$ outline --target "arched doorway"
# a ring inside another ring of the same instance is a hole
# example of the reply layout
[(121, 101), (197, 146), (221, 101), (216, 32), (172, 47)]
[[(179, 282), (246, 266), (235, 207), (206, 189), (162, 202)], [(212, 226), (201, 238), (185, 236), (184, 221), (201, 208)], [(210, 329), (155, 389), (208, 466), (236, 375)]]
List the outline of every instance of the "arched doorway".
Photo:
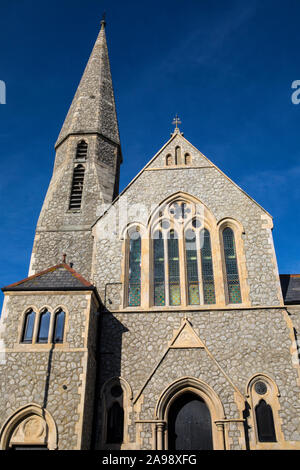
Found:
[[(221, 401), (217, 394), (208, 384), (194, 377), (182, 377), (167, 386), (160, 396), (156, 405), (154, 418), (156, 422), (153, 448), (159, 450), (190, 450), (210, 449), (219, 450), (225, 450), (226, 431), (222, 423), (225, 418), (224, 409)], [(187, 441), (183, 435), (188, 433), (191, 437)], [(201, 432), (201, 437), (195, 438)]]
[(211, 415), (208, 407), (203, 399), (199, 396), (191, 392), (187, 392), (179, 396), (170, 407), (168, 415), (168, 446), (169, 450), (209, 450), (213, 449), (212, 430)]

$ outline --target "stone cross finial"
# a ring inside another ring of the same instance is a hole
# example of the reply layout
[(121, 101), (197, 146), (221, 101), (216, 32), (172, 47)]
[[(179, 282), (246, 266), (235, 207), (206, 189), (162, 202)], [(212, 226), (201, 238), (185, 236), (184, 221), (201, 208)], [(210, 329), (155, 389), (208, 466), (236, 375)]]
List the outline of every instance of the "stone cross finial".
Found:
[(179, 134), (183, 135), (183, 133), (181, 133), (179, 128), (178, 125), (178, 124), (182, 124), (182, 123), (178, 115), (177, 113), (175, 117), (172, 122), (172, 124), (175, 126), (174, 133), (170, 135)]
[(178, 118), (178, 114), (176, 114), (175, 118), (173, 120), (172, 124), (175, 125), (175, 129), (178, 129), (178, 124), (182, 124), (182, 123), (179, 117)]

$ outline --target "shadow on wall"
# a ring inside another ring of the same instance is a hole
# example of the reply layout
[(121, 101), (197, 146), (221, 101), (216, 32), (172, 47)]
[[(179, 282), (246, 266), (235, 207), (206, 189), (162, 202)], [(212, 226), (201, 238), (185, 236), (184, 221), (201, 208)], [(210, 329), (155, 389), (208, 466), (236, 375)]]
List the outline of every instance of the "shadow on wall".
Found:
[[(120, 449), (123, 441), (124, 423), (123, 393), (120, 381), (117, 379), (121, 374), (122, 335), (129, 330), (119, 321), (104, 306), (101, 314), (97, 348), (97, 372), (95, 396), (94, 417), (92, 443), (92, 449), (109, 449), (116, 450)], [(103, 385), (111, 379), (114, 379), (111, 384), (110, 388), (103, 393)]]

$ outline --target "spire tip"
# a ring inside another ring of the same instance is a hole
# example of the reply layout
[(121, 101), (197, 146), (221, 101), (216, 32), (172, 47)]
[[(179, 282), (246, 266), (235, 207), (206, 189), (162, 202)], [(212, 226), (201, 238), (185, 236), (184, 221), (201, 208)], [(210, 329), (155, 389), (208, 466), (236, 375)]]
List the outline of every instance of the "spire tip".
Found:
[(105, 28), (106, 24), (106, 12), (104, 12), (102, 16), (101, 23), (101, 27)]

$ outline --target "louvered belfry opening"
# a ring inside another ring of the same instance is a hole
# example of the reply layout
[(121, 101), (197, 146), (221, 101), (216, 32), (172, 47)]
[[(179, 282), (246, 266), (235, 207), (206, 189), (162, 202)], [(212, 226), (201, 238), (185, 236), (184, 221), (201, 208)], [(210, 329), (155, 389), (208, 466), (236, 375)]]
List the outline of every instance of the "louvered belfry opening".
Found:
[(84, 177), (85, 169), (83, 165), (78, 165), (74, 168), (72, 186), (70, 200), (69, 209), (80, 209), (81, 207), (82, 195), (83, 189)]
[(84, 160), (87, 158), (87, 154), (88, 144), (84, 141), (80, 141), (77, 146), (76, 155), (76, 160)]

